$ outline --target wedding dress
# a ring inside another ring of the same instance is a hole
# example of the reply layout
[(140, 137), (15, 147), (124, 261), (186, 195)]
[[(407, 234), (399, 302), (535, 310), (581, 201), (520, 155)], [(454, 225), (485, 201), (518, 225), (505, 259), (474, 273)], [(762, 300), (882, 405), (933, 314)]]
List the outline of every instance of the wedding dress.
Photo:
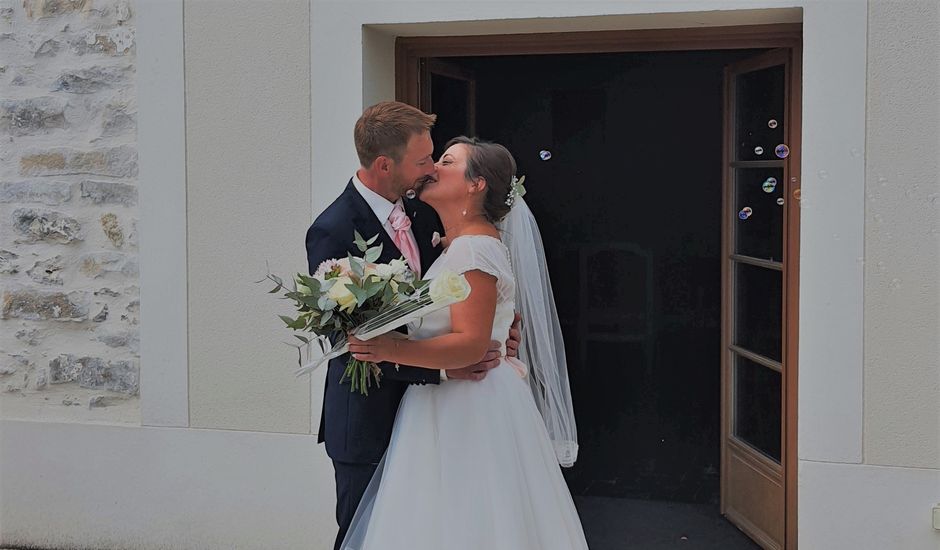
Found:
[[(411, 385), (399, 407), (389, 447), (357, 511), (342, 547), (347, 550), (574, 550), (587, 549), (582, 527), (544, 423), (519, 363), (504, 360), (481, 381), (447, 380), (438, 385)], [(497, 303), (492, 333), (493, 340), (504, 341), (514, 317), (515, 283), (507, 249), (499, 239), (482, 235), (457, 236), (424, 276), (430, 279), (443, 270), (459, 273), (478, 269), (497, 278)], [(423, 339), (451, 332), (449, 307), (429, 315), (409, 328), (412, 339)]]

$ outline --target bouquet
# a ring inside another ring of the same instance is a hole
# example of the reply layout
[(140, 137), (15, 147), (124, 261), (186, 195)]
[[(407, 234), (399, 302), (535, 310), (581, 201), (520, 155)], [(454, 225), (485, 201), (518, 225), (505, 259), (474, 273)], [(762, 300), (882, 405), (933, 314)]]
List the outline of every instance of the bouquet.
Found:
[[(356, 231), (353, 242), (363, 255), (359, 258), (350, 254), (345, 258), (325, 260), (312, 276), (296, 273), (289, 291), (281, 278), (271, 274), (266, 277), (277, 284), (269, 293), (282, 293), (284, 299), (292, 300), (297, 311), (296, 317), (280, 316), (289, 329), (315, 334), (313, 338), (295, 334), (309, 349), (315, 342), (323, 353), (321, 357), (306, 364), (299, 358), (298, 376), (311, 372), (331, 359), (348, 352), (346, 335), (351, 333), (361, 340), (367, 340), (405, 325), (430, 313), (463, 300), (469, 295), (470, 287), (463, 275), (443, 272), (432, 280), (419, 280), (402, 257), (385, 264), (375, 262), (381, 255), (383, 245), (373, 246), (378, 234), (367, 241)], [(366, 395), (373, 382), (378, 388), (382, 371), (374, 363), (357, 360), (350, 355), (341, 382), (350, 381), (351, 390)]]

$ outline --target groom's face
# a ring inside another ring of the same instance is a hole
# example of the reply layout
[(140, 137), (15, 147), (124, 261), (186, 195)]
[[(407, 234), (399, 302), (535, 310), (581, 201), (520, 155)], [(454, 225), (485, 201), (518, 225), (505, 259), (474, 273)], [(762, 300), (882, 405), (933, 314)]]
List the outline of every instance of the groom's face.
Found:
[(435, 178), (436, 170), (432, 157), (433, 151), (433, 143), (429, 132), (426, 131), (420, 134), (413, 134), (409, 140), (405, 151), (400, 162), (394, 163), (392, 173), (392, 184), (395, 192), (403, 196), (407, 190), (419, 187), (429, 178)]

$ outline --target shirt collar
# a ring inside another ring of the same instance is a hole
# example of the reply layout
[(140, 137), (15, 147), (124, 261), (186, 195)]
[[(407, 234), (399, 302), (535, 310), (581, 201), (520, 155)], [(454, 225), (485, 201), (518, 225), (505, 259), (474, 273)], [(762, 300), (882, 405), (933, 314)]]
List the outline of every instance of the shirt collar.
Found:
[(382, 224), (386, 223), (396, 204), (402, 204), (401, 199), (393, 203), (369, 188), (359, 179), (357, 174), (353, 174), (352, 180), (355, 187), (359, 193), (367, 203), (378, 219)]

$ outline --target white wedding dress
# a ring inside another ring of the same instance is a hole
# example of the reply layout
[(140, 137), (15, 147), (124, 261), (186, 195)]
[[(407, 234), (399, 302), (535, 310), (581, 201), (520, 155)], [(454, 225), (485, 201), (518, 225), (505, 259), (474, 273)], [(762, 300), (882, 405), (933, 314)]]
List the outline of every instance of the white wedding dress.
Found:
[[(504, 361), (481, 381), (445, 380), (439, 385), (414, 385), (408, 388), (398, 411), (389, 447), (355, 515), (342, 548), (349, 550), (587, 550), (581, 523), (560, 469), (555, 452), (527, 382), (510, 362)], [(427, 279), (444, 270), (460, 273), (477, 269), (497, 277), (498, 296), (492, 339), (504, 342), (514, 317), (515, 284), (507, 249), (499, 239), (483, 235), (457, 237), (425, 274)], [(449, 307), (429, 315), (409, 328), (412, 339), (423, 339), (447, 333), (451, 330)]]

